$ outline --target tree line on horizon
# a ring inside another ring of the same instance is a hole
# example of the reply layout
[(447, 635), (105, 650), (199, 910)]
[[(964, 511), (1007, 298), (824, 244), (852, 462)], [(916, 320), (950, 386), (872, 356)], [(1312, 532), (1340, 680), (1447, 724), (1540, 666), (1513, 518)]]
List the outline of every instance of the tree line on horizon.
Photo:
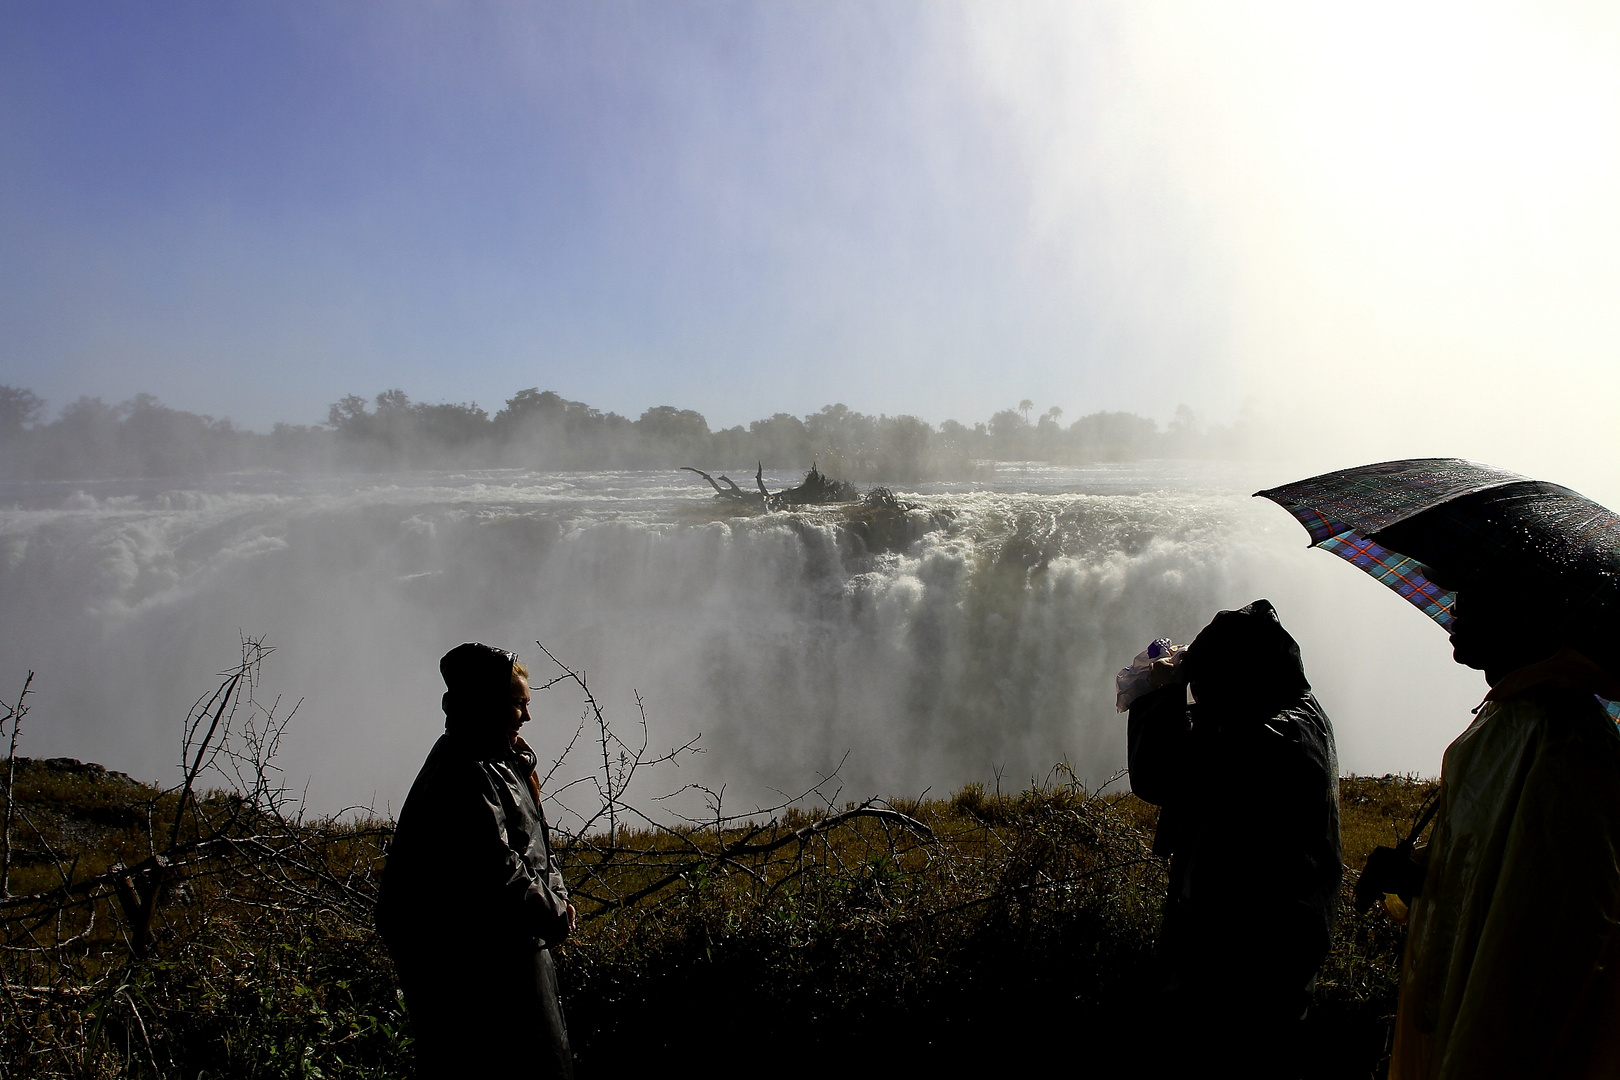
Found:
[(698, 411), (660, 404), (633, 419), (533, 387), (518, 392), (493, 416), (474, 403), (415, 403), (399, 388), (369, 398), (351, 394), (330, 406), (325, 423), (314, 425), (275, 424), (268, 433), (242, 429), (229, 420), (172, 409), (146, 393), (112, 406), (95, 397), (81, 397), (47, 420), (44, 401), (28, 389), (0, 385), (0, 475), (10, 479), (85, 479), (99, 477), (162, 477), (251, 470), (350, 471), (501, 467), (566, 470), (675, 468), (684, 465), (736, 471), (759, 462), (773, 470), (805, 469), (814, 461), (829, 475), (855, 481), (900, 483), (987, 476), (1003, 461), (1043, 461), (1060, 464), (1186, 457), (1226, 457), (1242, 453), (1246, 424), (1206, 425), (1184, 404), (1164, 429), (1155, 420), (1126, 412), (1098, 411), (1063, 425), (1063, 410), (1054, 406), (1030, 419), (1035, 406), (1027, 399), (971, 426), (949, 419), (936, 426), (912, 415), (867, 415), (835, 403), (802, 417), (786, 413), (715, 431)]

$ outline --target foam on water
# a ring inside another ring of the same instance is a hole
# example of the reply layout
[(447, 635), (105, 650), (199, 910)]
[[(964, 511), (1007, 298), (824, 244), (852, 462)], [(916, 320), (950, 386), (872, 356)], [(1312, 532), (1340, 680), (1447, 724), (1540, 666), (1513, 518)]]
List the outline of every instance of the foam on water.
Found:
[[(186, 706), (235, 655), (238, 634), (265, 635), (279, 650), (267, 673), (274, 688), (305, 701), (283, 759), (291, 777), (311, 776), (314, 805), (327, 808), (373, 797), (395, 808), (439, 725), (436, 658), (459, 640), (486, 639), (536, 658), (535, 639), (586, 671), (613, 713), (628, 724), (639, 688), (660, 744), (701, 732), (707, 751), (680, 778), (727, 784), (743, 804), (803, 785), (842, 761), (846, 794), (938, 792), (1001, 772), (1018, 784), (1064, 758), (1094, 782), (1124, 763), (1123, 720), (1113, 712), (1112, 674), (1154, 636), (1190, 637), (1217, 609), (1270, 595), (1302, 643), (1312, 677), (1337, 721), (1347, 768), (1432, 772), (1475, 683), (1445, 663), (1445, 638), (1335, 559), (1304, 551), (1304, 536), (1283, 513), (1246, 495), (1274, 477), (1192, 462), (1077, 468), (1005, 466), (997, 483), (932, 485), (908, 495), (945, 514), (913, 513), (897, 550), (870, 550), (836, 510), (730, 518), (692, 474), (488, 472), (377, 478), (240, 476), (189, 484), (13, 485), (0, 491), (0, 679), (37, 669), (39, 695), (24, 747), (168, 779)], [(531, 741), (552, 752), (575, 730), (576, 702), (541, 694)]]

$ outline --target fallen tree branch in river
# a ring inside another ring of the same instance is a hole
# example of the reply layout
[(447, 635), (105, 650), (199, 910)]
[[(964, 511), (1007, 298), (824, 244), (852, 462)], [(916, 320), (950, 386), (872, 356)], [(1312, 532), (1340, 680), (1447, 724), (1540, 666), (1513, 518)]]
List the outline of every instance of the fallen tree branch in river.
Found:
[(757, 491), (746, 491), (724, 474), (715, 477), (704, 471), (690, 466), (682, 466), (680, 471), (691, 471), (708, 481), (719, 498), (768, 509), (808, 505), (824, 505), (854, 502), (859, 496), (854, 484), (821, 474), (815, 462), (802, 482), (794, 487), (772, 493), (764, 483), (762, 462), (757, 465), (755, 480)]

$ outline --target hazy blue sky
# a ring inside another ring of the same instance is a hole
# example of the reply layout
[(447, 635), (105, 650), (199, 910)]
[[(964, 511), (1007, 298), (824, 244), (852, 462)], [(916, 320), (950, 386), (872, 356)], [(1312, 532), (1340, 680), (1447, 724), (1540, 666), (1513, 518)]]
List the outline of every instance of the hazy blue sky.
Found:
[(1324, 464), (1409, 453), (1461, 453), (1548, 474), (1620, 502), (1610, 421), (1620, 372), (1620, 12), (1614, 5), (847, 3), (76, 3), (0, 4), (0, 381), (32, 387), (58, 407), (83, 392), (117, 400), (138, 391), (251, 425), (320, 420), (337, 396), (400, 385), (416, 398), (498, 405), (512, 390), (537, 385), (632, 415), (655, 403), (698, 408), (717, 426), (842, 400), (857, 409), (974, 420), (1027, 396), (1071, 415), (1117, 407), (1165, 418), (1180, 400), (1226, 420), (1246, 401)]

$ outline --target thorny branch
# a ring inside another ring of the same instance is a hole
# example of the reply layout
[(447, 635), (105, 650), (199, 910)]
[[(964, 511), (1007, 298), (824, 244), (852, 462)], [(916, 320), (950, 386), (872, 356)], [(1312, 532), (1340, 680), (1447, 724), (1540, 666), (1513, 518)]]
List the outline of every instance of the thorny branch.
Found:
[(10, 725), (6, 786), (6, 806), (3, 819), (0, 823), (0, 897), (8, 896), (12, 853), (12, 825), (15, 814), (16, 801), (14, 797), (16, 766), (16, 751), (21, 721), (28, 711), (27, 700), (36, 674), (29, 670), (22, 690), (14, 704), (6, 704), (7, 715), (0, 719), (0, 730), (4, 730), (4, 723), (9, 721)]
[[(593, 719), (598, 729), (602, 763), (601, 777), (579, 777), (564, 787), (587, 781), (594, 784), (600, 797), (600, 806), (593, 815), (581, 816), (580, 833), (587, 832), (606, 816), (610, 840), (617, 836), (619, 815), (625, 807), (624, 796), (637, 772), (667, 762), (679, 763), (681, 756), (704, 752), (697, 745), (701, 735), (656, 757), (647, 757), (650, 739), (643, 699), (637, 693), (636, 699), (641, 731), (641, 744), (633, 748), (614, 732), (599, 702), (590, 688), (584, 672), (573, 668), (559, 660), (542, 642), (536, 640), (536, 647), (563, 672), (537, 687), (541, 692), (567, 681), (575, 682), (584, 700), (585, 708), (580, 730)], [(546, 775), (548, 780), (555, 774), (578, 737), (578, 733)], [(615, 751), (618, 757), (617, 766), (612, 759)]]

